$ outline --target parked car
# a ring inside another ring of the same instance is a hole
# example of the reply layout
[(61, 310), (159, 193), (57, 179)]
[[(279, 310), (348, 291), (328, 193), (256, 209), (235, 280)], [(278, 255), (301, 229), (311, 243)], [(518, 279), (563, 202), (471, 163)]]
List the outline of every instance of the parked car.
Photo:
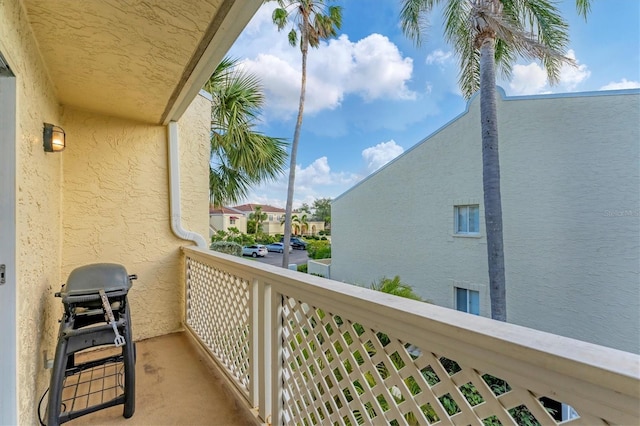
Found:
[(266, 256), (268, 253), (266, 246), (257, 244), (258, 245), (244, 246), (242, 249), (242, 254), (243, 256), (262, 257)]
[[(267, 250), (270, 252), (274, 252), (283, 253), (284, 251), (284, 243), (280, 242), (277, 242), (266, 245)], [(292, 249), (291, 245), (290, 244), (289, 251), (290, 253)]]
[[(295, 249), (299, 249), (306, 250), (308, 242), (296, 237), (292, 237), (290, 240), (290, 247), (294, 248)], [(280, 240), (282, 243), (284, 240), (283, 236)]]

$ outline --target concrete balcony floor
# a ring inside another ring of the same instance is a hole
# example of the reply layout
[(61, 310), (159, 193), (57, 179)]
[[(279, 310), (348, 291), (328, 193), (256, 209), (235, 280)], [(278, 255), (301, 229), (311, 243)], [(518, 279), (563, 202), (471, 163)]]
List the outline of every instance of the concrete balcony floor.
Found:
[(76, 419), (65, 424), (74, 425), (124, 425), (128, 426), (147, 425), (212, 425), (239, 426), (259, 424), (252, 415), (236, 398), (229, 382), (213, 364), (194, 340), (185, 333), (175, 333), (137, 342), (136, 381), (136, 408), (134, 416), (129, 419), (122, 417), (123, 405), (112, 407)]

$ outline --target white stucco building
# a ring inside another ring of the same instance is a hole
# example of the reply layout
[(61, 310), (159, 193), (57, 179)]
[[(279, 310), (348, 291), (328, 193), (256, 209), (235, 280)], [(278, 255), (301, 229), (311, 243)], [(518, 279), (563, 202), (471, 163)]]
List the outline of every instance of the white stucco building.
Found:
[[(514, 323), (631, 352), (640, 353), (640, 90), (625, 90), (506, 98), (501, 90), (498, 105), (508, 321)], [(472, 98), (466, 111), (367, 179), (332, 201), (332, 279), (366, 286), (384, 276), (399, 276), (422, 296), (436, 304), (490, 316), (482, 180), (479, 97)]]

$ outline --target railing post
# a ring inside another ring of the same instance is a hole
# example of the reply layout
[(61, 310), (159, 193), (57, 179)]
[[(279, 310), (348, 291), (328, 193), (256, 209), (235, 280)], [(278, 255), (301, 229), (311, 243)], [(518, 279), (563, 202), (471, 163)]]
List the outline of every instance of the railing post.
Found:
[(271, 290), (271, 286), (266, 284), (262, 285), (258, 284), (258, 310), (256, 315), (257, 321), (263, 323), (254, 328), (257, 330), (258, 352), (258, 356), (256, 365), (259, 389), (258, 396), (258, 410), (260, 418), (267, 422), (270, 420), (271, 412), (271, 376), (270, 372), (271, 358)]
[(250, 300), (249, 301), (249, 316), (248, 321), (250, 326), (249, 329), (250, 336), (249, 337), (250, 346), (249, 361), (250, 368), (249, 375), (249, 393), (250, 401), (253, 407), (260, 407), (260, 397), (261, 389), (260, 380), (261, 362), (262, 358), (260, 355), (263, 351), (264, 338), (260, 330), (260, 320), (262, 313), (262, 307), (260, 299), (261, 295), (259, 281), (255, 278), (251, 284), (249, 291)]
[(269, 365), (269, 370), (271, 378), (272, 407), (271, 410), (272, 419), (271, 424), (279, 426), (284, 424), (283, 419), (283, 368), (282, 364), (283, 352), (282, 344), (283, 340), (283, 327), (282, 323), (283, 297), (279, 292), (274, 292), (270, 287), (269, 291), (270, 307), (270, 315), (271, 353), (271, 357)]

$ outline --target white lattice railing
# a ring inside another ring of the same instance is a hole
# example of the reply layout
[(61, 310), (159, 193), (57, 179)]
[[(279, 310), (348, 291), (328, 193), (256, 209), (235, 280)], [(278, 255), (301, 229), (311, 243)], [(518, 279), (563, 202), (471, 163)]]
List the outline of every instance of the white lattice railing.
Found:
[(204, 250), (185, 248), (186, 298), (186, 326), (209, 351), (264, 421), (274, 424), (317, 425), (333, 424), (337, 425), (378, 424), (405, 425), (438, 423), (462, 425), (557, 424), (569, 415), (571, 425), (616, 424), (637, 424), (640, 417), (640, 356), (385, 294), (354, 286)]

